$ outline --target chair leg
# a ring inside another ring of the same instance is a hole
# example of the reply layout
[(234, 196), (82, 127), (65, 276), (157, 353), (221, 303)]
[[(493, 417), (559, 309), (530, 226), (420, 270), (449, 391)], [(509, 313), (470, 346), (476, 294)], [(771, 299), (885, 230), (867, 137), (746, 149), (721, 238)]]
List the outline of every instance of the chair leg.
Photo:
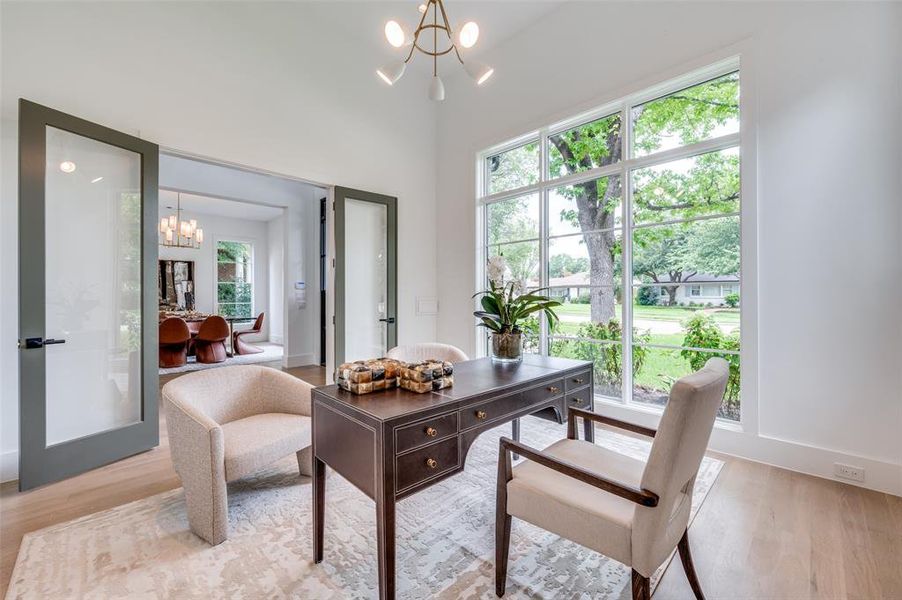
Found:
[(632, 571), (632, 596), (633, 600), (650, 600), (650, 585), (649, 578), (641, 575), (634, 568)]
[(688, 580), (697, 600), (704, 600), (704, 596), (696, 573), (691, 555), (688, 536), (688, 527), (678, 544), (678, 549), (682, 564)]
[(313, 473), (312, 468), (312, 446), (308, 446), (296, 452), (300, 475), (305, 476), (312, 476)]
[(496, 595), (501, 598), (505, 592), (510, 543), (511, 523), (512, 518), (507, 512), (507, 484), (511, 477), (511, 461), (510, 454), (501, 447), (499, 453), (496, 501), (495, 575)]

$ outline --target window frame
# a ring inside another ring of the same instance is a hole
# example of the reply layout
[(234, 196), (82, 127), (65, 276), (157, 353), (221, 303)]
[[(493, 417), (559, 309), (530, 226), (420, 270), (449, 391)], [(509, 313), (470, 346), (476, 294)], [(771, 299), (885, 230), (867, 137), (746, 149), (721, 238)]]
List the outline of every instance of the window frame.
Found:
[[(250, 247), (250, 256), (249, 281), (251, 288), (250, 314), (249, 319), (253, 319), (256, 312), (256, 305), (255, 301), (256, 291), (256, 286), (255, 282), (256, 272), (255, 240), (251, 239), (231, 236), (219, 237), (214, 238), (213, 253), (214, 272), (213, 285), (214, 313), (220, 314), (219, 287), (220, 284), (218, 266), (218, 249), (221, 242), (230, 242), (244, 244)], [(235, 302), (231, 304), (239, 304)]]
[[(755, 228), (754, 215), (749, 219), (754, 203), (754, 185), (745, 181), (753, 176), (747, 167), (752, 159), (746, 155), (755, 143), (743, 144), (743, 136), (750, 122), (749, 93), (744, 70), (740, 65), (740, 57), (736, 55), (672, 78), (566, 119), (560, 120), (479, 152), (476, 156), (476, 225), (477, 229), (476, 270), (477, 289), (484, 285), (488, 243), (486, 222), (487, 206), (493, 203), (538, 192), (540, 204), (539, 245), (539, 285), (547, 286), (550, 233), (548, 209), (550, 195), (554, 189), (610, 176), (620, 176), (622, 181), (621, 222), (614, 230), (620, 232), (623, 248), (620, 286), (624, 290), (632, 290), (632, 233), (634, 229), (726, 217), (738, 217), (740, 224), (741, 263), (739, 277), (745, 287), (749, 287), (746, 255), (751, 251), (746, 246), (747, 226)], [(632, 174), (635, 170), (733, 148), (739, 149), (740, 158), (740, 210), (733, 212), (634, 225)], [(634, 156), (631, 112), (634, 107), (734, 72), (739, 72), (741, 93), (740, 100), (740, 131), (677, 147), (640, 156)], [(612, 164), (558, 177), (549, 177), (549, 137), (618, 113), (621, 117), (623, 144), (620, 160)], [(489, 194), (487, 158), (531, 142), (536, 143), (539, 150), (539, 173), (535, 184)], [(741, 430), (749, 423), (757, 425), (756, 383), (748, 376), (756, 371), (753, 356), (757, 346), (757, 337), (743, 325), (740, 329), (741, 352), (716, 350), (715, 353), (740, 354), (743, 386), (742, 402), (739, 421), (717, 419), (720, 425)], [(596, 401), (622, 408), (660, 414), (662, 409), (632, 400), (634, 386), (632, 369), (623, 369), (621, 398), (596, 395)], [(619, 343), (623, 345), (623, 364), (632, 364), (632, 345), (655, 346), (633, 341), (632, 328), (626, 325), (633, 320), (631, 302), (621, 304), (619, 317), (624, 326), (620, 342), (597, 341), (601, 343)], [(543, 316), (540, 320), (539, 354), (547, 355), (551, 341), (546, 321)], [(477, 340), (477, 356), (487, 356), (487, 348), (480, 336)], [(749, 303), (741, 308), (741, 321), (745, 326), (745, 313), (757, 309)], [(746, 410), (754, 402), (753, 410)], [(755, 316), (748, 321), (755, 323)]]

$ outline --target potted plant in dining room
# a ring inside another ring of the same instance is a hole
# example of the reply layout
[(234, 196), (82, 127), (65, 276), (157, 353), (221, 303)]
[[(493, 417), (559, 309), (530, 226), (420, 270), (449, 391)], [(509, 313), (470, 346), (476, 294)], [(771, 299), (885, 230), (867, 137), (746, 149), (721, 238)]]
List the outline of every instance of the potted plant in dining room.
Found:
[(487, 263), (487, 275), (489, 283), (489, 289), (477, 293), (473, 297), (479, 297), (482, 310), (478, 310), (473, 313), (480, 321), (479, 325), (488, 329), (491, 333), (491, 356), (494, 361), (506, 363), (519, 363), (522, 359), (524, 330), (529, 319), (535, 317), (541, 312), (545, 314), (550, 328), (557, 324), (558, 318), (553, 308), (562, 305), (557, 301), (538, 293), (547, 288), (528, 290), (524, 281), (506, 277), (508, 271), (506, 262), (503, 256), (497, 256), (489, 259)]

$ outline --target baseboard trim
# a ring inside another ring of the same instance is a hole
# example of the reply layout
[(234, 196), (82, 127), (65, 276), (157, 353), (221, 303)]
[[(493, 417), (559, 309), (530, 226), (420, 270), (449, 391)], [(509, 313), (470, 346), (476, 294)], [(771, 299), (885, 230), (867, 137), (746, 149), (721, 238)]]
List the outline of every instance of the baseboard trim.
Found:
[(18, 479), (18, 450), (10, 450), (0, 454), (0, 482), (14, 481)]
[(284, 366), (288, 368), (296, 367), (319, 364), (317, 356), (313, 353), (303, 353), (305, 354), (291, 355), (285, 355), (283, 361)]
[[(846, 452), (806, 444), (802, 442), (776, 438), (744, 431), (734, 426), (715, 426), (709, 442), (710, 450), (731, 456), (851, 485), (887, 493), (902, 497), (902, 464), (856, 455)], [(601, 404), (603, 412), (615, 418), (652, 428), (658, 427), (660, 412), (633, 408), (609, 402), (596, 402), (596, 410)], [(834, 477), (834, 466), (837, 462), (866, 468), (866, 477), (864, 483)]]

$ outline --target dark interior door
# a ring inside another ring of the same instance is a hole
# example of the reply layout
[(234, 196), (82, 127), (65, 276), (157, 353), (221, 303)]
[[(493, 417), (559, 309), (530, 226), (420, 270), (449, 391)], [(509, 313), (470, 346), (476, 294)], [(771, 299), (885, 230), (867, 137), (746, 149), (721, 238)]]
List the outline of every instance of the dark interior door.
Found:
[(19, 106), (20, 437), (19, 484), (21, 491), (68, 477), (158, 446), (157, 295), (157, 232), (158, 146), (146, 141), (22, 99)]
[(335, 187), (335, 236), (336, 254), (335, 277), (335, 340), (336, 366), (342, 362), (384, 356), (387, 350), (395, 346), (397, 342), (397, 198), (348, 188)]

